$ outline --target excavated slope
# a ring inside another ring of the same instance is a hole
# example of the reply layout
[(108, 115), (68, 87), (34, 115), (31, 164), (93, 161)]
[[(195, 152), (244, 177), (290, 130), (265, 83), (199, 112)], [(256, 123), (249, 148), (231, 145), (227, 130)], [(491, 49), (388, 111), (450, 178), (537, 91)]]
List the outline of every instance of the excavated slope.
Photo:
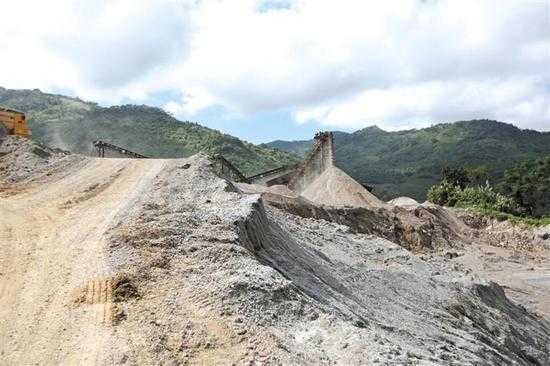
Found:
[[(508, 300), (499, 286), (475, 277), (456, 264), (438, 260), (424, 261), (396, 244), (372, 235), (351, 233), (347, 227), (322, 220), (299, 217), (264, 205), (258, 195), (244, 195), (233, 185), (213, 175), (209, 160), (202, 156), (176, 160), (79, 159), (44, 174), (30, 175), (0, 195), (0, 353), (4, 364), (224, 364), (381, 364), (542, 365), (550, 363), (550, 324)], [(42, 167), (56, 167), (60, 159), (51, 157)]]

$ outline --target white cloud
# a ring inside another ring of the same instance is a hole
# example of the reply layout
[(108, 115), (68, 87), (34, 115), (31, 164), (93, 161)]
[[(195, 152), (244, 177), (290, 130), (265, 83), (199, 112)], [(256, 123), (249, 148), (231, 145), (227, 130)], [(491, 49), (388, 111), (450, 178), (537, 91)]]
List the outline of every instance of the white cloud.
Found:
[(214, 103), (213, 99), (206, 90), (197, 89), (195, 90), (189, 90), (188, 93), (184, 94), (179, 101), (170, 101), (163, 106), (164, 109), (175, 115), (185, 118), (192, 116), (202, 109), (211, 105)]
[(518, 126), (550, 130), (550, 3), (538, 0), (507, 1), (495, 0), (398, 0), (389, 2), (344, 0), (164, 0), (160, 1), (98, 0), (85, 3), (67, 0), (41, 2), (14, 0), (3, 6), (3, 12), (19, 15), (7, 19), (0, 34), (0, 49), (24, 57), (0, 59), (0, 85), (11, 87), (38, 87), (48, 90), (71, 90), (77, 95), (106, 103), (117, 103), (122, 100), (148, 101), (156, 92), (173, 91), (184, 97), (166, 103), (165, 108), (188, 119), (206, 107), (217, 106), (228, 113), (246, 115), (275, 110), (292, 110), (298, 123), (316, 121), (331, 127), (357, 128), (376, 123), (388, 129), (420, 127), (436, 122), (473, 118), (494, 118), (514, 123)]
[(39, 87), (47, 90), (68, 89), (81, 96), (105, 102), (117, 103), (121, 99), (146, 99), (148, 94), (159, 88), (173, 88), (178, 86), (166, 81), (173, 66), (187, 57), (189, 39), (192, 29), (192, 20), (188, 17), (191, 3), (186, 1), (164, 0), (157, 1), (149, 0), (138, 1), (128, 0), (100, 0), (85, 2), (70, 0), (58, 0), (43, 2), (28, 0), (2, 2), (2, 12), (11, 16), (4, 17), (0, 37), (0, 44), (4, 56), (0, 60), (0, 85), (17, 88)]
[[(330, 126), (353, 127), (376, 124), (385, 129), (391, 130), (422, 127), (438, 122), (486, 118), (512, 122), (527, 127), (538, 129), (548, 129), (550, 92), (544, 90), (544, 85), (539, 85), (535, 80), (524, 79), (503, 81), (495, 79), (476, 81), (435, 81), (404, 86), (398, 86), (386, 89), (369, 89), (345, 101), (311, 108), (298, 109), (295, 115), (297, 121), (301, 123), (316, 120)], [(522, 123), (522, 119), (527, 119), (530, 124)]]
[(186, 58), (190, 21), (186, 16), (184, 4), (171, 1), (157, 2), (150, 1), (138, 2), (131, 0), (118, 0), (116, 1), (107, 1), (95, 9), (97, 13), (92, 16), (83, 16), (79, 25), (73, 32), (48, 38), (48, 43), (53, 50), (71, 61), (79, 71), (84, 83), (101, 88), (110, 88), (125, 84), (141, 78), (149, 72), (164, 72), (163, 67), (168, 63)]

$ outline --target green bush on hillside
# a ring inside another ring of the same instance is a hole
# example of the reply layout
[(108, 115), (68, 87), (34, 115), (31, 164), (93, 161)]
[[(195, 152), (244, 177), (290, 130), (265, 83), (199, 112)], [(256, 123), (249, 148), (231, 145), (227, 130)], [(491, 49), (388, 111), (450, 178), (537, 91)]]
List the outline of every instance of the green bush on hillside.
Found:
[(459, 196), (458, 206), (467, 207), (472, 207), (482, 209), (488, 209), (516, 215), (520, 215), (524, 213), (523, 208), (516, 203), (512, 198), (495, 191), (491, 186), (487, 186), (483, 187), (479, 186), (477, 187), (467, 187), (462, 190)]
[(456, 205), (461, 190), (460, 186), (451, 183), (444, 179), (440, 184), (434, 185), (428, 190), (427, 197), (428, 201), (439, 205), (448, 206), (452, 207)]
[(458, 185), (453, 184), (444, 179), (440, 184), (431, 187), (428, 192), (428, 200), (433, 203), (453, 207), (469, 207), (481, 210), (488, 210), (501, 212), (516, 215), (522, 215), (524, 211), (513, 199), (495, 191), (491, 186), (484, 186), (466, 187), (462, 188)]

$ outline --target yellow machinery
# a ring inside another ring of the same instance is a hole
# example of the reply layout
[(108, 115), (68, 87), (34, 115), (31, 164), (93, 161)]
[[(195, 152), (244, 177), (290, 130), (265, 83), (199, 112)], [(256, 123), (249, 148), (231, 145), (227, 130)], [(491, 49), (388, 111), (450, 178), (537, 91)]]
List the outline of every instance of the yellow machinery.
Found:
[(14, 110), (0, 107), (0, 124), (7, 128), (8, 134), (21, 136), (28, 137), (32, 134), (27, 124), (25, 114), (21, 112)]

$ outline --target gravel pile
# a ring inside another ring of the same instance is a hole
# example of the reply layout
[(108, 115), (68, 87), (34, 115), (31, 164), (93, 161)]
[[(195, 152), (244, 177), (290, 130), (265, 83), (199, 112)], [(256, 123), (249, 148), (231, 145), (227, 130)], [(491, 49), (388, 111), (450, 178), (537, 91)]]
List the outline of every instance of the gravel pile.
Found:
[(360, 184), (340, 169), (334, 166), (330, 166), (323, 171), (318, 177), (300, 193), (303, 197), (317, 204), (322, 205), (338, 207), (346, 206), (353, 207), (380, 208), (384, 206), (385, 204)]
[(376, 236), (351, 232), (349, 227), (319, 219), (299, 217), (264, 204), (258, 195), (243, 195), (235, 186), (213, 175), (206, 158), (198, 156), (189, 159), (173, 161), (156, 177), (150, 191), (121, 218), (121, 223), (110, 230), (110, 258), (113, 272), (125, 274), (138, 296), (122, 305), (123, 320), (117, 326), (125, 344), (113, 344), (111, 354), (119, 354), (119, 358), (143, 364), (211, 363), (216, 364), (440, 364), (528, 365), (549, 363), (550, 324), (507, 299), (499, 286), (476, 277), (447, 257), (419, 257), (395, 244)]
[(412, 198), (402, 196), (404, 197), (398, 197), (393, 199), (387, 202), (390, 204), (403, 207), (415, 207), (421, 204)]
[(6, 184), (11, 184), (34, 179), (46, 173), (50, 173), (54, 170), (73, 163), (83, 159), (77, 155), (71, 155), (59, 149), (52, 149), (42, 145), (30, 139), (9, 135), (2, 136), (0, 132), (0, 179)]

